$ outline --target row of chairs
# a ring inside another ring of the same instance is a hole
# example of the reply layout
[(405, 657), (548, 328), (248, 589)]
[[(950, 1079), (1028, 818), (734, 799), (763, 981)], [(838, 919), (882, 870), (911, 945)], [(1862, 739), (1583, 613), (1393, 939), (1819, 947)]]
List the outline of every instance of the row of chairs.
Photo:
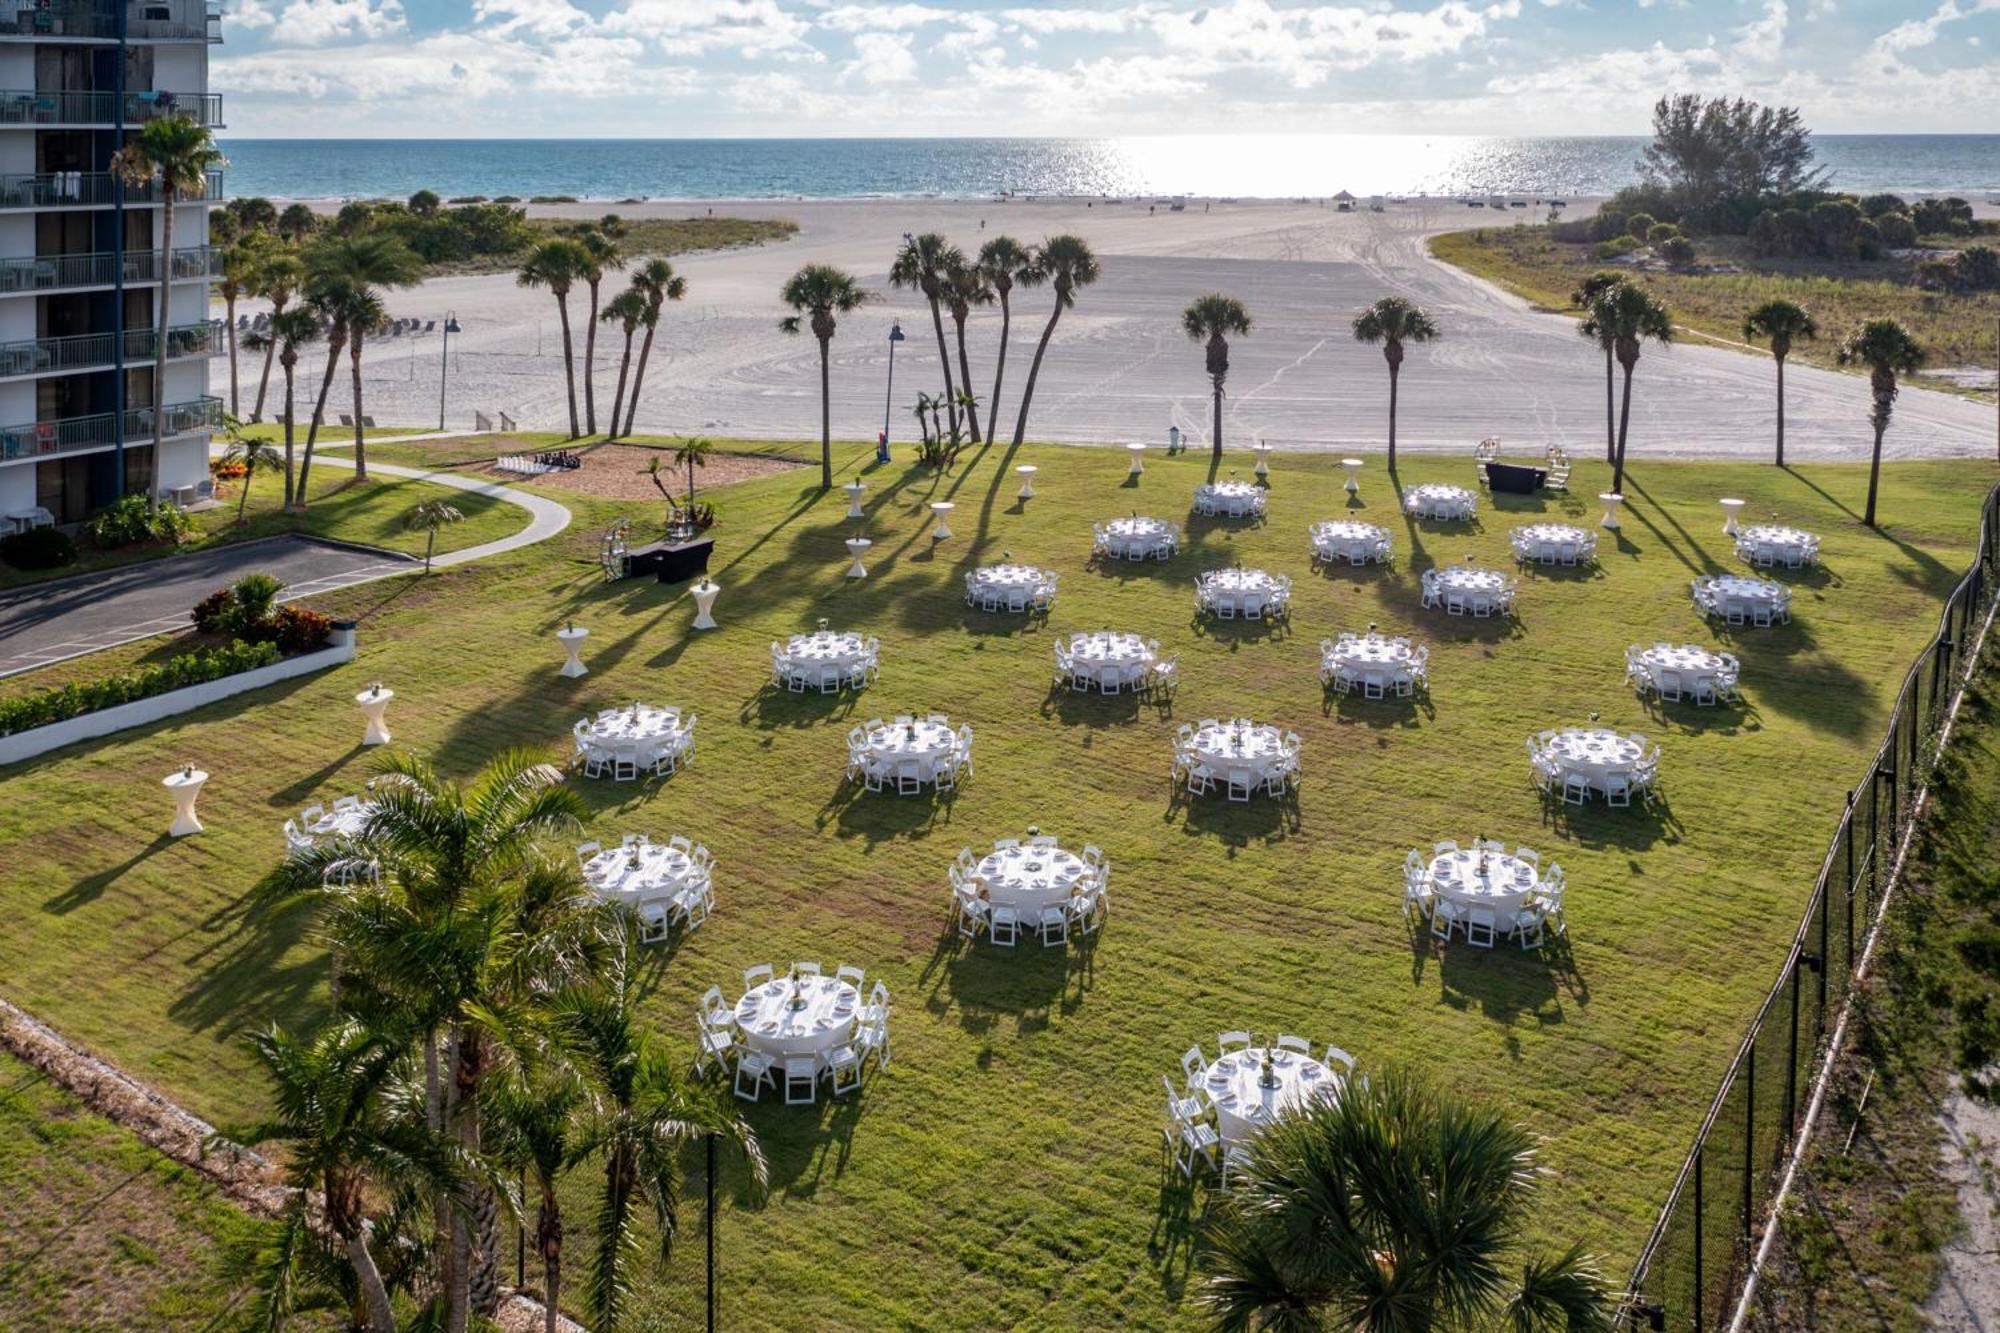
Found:
[(1163, 658), (1159, 656), (1159, 642), (1155, 638), (1145, 643), (1152, 660), (1117, 664), (1094, 664), (1080, 656), (1081, 646), (1090, 636), (1076, 633), (1067, 644), (1060, 641), (1053, 643), (1054, 669), (1053, 684), (1058, 688), (1066, 687), (1077, 693), (1090, 693), (1093, 688), (1104, 695), (1115, 695), (1128, 689), (1145, 697), (1162, 696), (1169, 700), (1177, 690), (1180, 675), (1178, 654)]
[[(1414, 849), (1407, 854), (1404, 866), (1405, 885), (1402, 906), (1404, 921), (1428, 921), (1431, 937), (1448, 944), (1456, 928), (1471, 946), (1493, 948), (1500, 933), (1512, 933), (1523, 950), (1541, 948), (1549, 932), (1559, 936), (1567, 931), (1561, 908), (1566, 874), (1558, 862), (1541, 869), (1539, 853), (1522, 845), (1512, 855), (1538, 870), (1537, 888), (1521, 908), (1504, 918), (1496, 908), (1480, 905), (1462, 905), (1437, 893), (1422, 851)], [(1502, 855), (1505, 846), (1497, 840), (1475, 839), (1474, 848)], [(1434, 843), (1436, 856), (1459, 850), (1454, 839)]]
[[(849, 730), (846, 778), (861, 781), (867, 791), (881, 792), (893, 785), (898, 795), (919, 795), (927, 782), (940, 791), (953, 790), (961, 780), (973, 775), (973, 730), (969, 724), (960, 724), (949, 753), (929, 759), (876, 756), (867, 751), (867, 737), (885, 725), (879, 718)], [(945, 714), (933, 714), (928, 720), (940, 726), (949, 725)], [(897, 717), (891, 725), (902, 726), (913, 720), (906, 715)]]
[(861, 689), (879, 676), (880, 638), (871, 634), (864, 640), (862, 653), (859, 658), (843, 667), (836, 667), (828, 662), (790, 657), (778, 641), (773, 640), (770, 647), (773, 685), (798, 694), (816, 686), (822, 694), (837, 694), (841, 688)]
[(1818, 537), (1803, 534), (1803, 543), (1775, 543), (1757, 540), (1745, 533), (1736, 537), (1735, 550), (1739, 558), (1757, 567), (1768, 568), (1782, 567), (1796, 570), (1814, 565), (1818, 561), (1820, 543)]
[(1132, 561), (1142, 561), (1148, 558), (1166, 562), (1176, 553), (1181, 543), (1183, 534), (1180, 526), (1169, 521), (1163, 524), (1165, 531), (1156, 539), (1145, 539), (1113, 536), (1103, 522), (1093, 524), (1093, 555), (1105, 555)]
[[(314, 803), (303, 808), (297, 817), (287, 819), (282, 826), (288, 852), (299, 852), (309, 850), (315, 846), (315, 839), (310, 830), (327, 815), (327, 806), (323, 803)], [(360, 810), (363, 799), (355, 794), (336, 798), (332, 803), (332, 812), (337, 815)]]
[(1267, 496), (1261, 489), (1247, 496), (1227, 497), (1218, 496), (1202, 488), (1197, 488), (1192, 504), (1193, 511), (1197, 516), (1230, 518), (1263, 517), (1267, 510)]
[(1343, 558), (1351, 567), (1363, 567), (1371, 563), (1389, 564), (1393, 557), (1393, 539), (1386, 530), (1365, 542), (1343, 540), (1340, 547), (1335, 546), (1335, 539), (1330, 536), (1322, 538), (1315, 529), (1312, 558), (1312, 563), (1317, 566), (1338, 564)]
[[(698, 1003), (696, 1016), (699, 1039), (695, 1070), (703, 1076), (714, 1070), (733, 1074), (732, 1094), (743, 1100), (757, 1102), (765, 1088), (781, 1091), (787, 1105), (813, 1104), (821, 1079), (830, 1081), (832, 1094), (838, 1096), (859, 1089), (865, 1061), (874, 1057), (878, 1069), (887, 1067), (890, 1059), (889, 1026), (891, 1003), (888, 988), (878, 978), (858, 1012), (853, 1040), (824, 1055), (805, 1055), (773, 1058), (741, 1042), (733, 1009), (726, 1004), (720, 986), (711, 986)], [(746, 969), (744, 976), (745, 993), (774, 979), (772, 965), (765, 964)], [(863, 969), (842, 965), (836, 969), (836, 977), (861, 993), (866, 979)], [(793, 963), (792, 975), (819, 976), (822, 968), (817, 962)]]
[(1419, 604), (1426, 609), (1443, 609), (1447, 614), (1458, 615), (1470, 614), (1476, 618), (1484, 618), (1511, 613), (1518, 590), (1517, 582), (1511, 577), (1503, 578), (1499, 588), (1490, 592), (1475, 591), (1456, 586), (1443, 586), (1439, 570), (1430, 569), (1421, 574), (1422, 595)]
[(1652, 692), (1663, 702), (1679, 702), (1687, 698), (1699, 706), (1712, 706), (1739, 697), (1740, 662), (1732, 653), (1718, 653), (1724, 664), (1723, 670), (1712, 674), (1690, 673), (1685, 677), (1677, 670), (1652, 666), (1641, 659), (1645, 649), (1631, 644), (1626, 651), (1626, 672), (1628, 680), (1641, 695)]
[(588, 719), (573, 724), (573, 765), (580, 767), (586, 777), (597, 778), (609, 775), (614, 781), (634, 781), (649, 772), (656, 776), (669, 776), (692, 763), (696, 753), (696, 714), (690, 713), (683, 718), (673, 736), (653, 738), (649, 750), (643, 750), (635, 743), (604, 743), (590, 736)]
[[(1549, 748), (1554, 732), (1544, 731), (1537, 737), (1527, 737), (1526, 745), (1536, 786), (1545, 798), (1559, 799), (1566, 804), (1583, 805), (1588, 803), (1594, 788), (1590, 777), (1582, 772), (1565, 767)], [(1630, 738), (1641, 746), (1641, 758), (1630, 772), (1610, 771), (1599, 776), (1607, 806), (1619, 808), (1629, 807), (1635, 795), (1643, 801), (1651, 801), (1658, 775), (1659, 749), (1634, 732)]]
[(1272, 586), (1267, 596), (1261, 599), (1244, 598), (1222, 592), (1212, 585), (1212, 574), (1203, 576), (1197, 581), (1196, 598), (1198, 612), (1215, 615), (1218, 619), (1235, 619), (1240, 615), (1245, 620), (1289, 619), (1292, 578), (1287, 574), (1272, 575)]
[(1510, 532), (1510, 545), (1517, 563), (1535, 563), (1573, 567), (1595, 558), (1597, 541), (1595, 533), (1578, 529), (1578, 535), (1553, 541), (1535, 536), (1525, 527), (1517, 527)]
[[(1336, 643), (1323, 639), (1321, 643), (1322, 663), (1319, 675), (1324, 687), (1346, 696), (1358, 686), (1366, 699), (1383, 699), (1392, 691), (1398, 698), (1411, 698), (1419, 687), (1428, 692), (1428, 673), (1429, 645), (1419, 645), (1410, 654), (1407, 665), (1394, 668), (1356, 665), (1336, 659)], [(1408, 646), (1408, 639), (1398, 636), (1393, 642)], [(1351, 641), (1356, 637), (1344, 632), (1341, 643)]]
[(1756, 627), (1770, 627), (1776, 623), (1790, 624), (1789, 595), (1781, 589), (1771, 598), (1742, 599), (1721, 593), (1714, 584), (1703, 578), (1695, 578), (1691, 584), (1692, 596), (1697, 609), (1707, 616), (1722, 618), (1727, 624), (1739, 626), (1747, 623)]
[(988, 612), (1031, 612), (1045, 616), (1051, 609), (1058, 593), (1059, 577), (1054, 571), (1044, 571), (1043, 579), (1032, 587), (1016, 583), (1002, 585), (980, 580), (969, 571), (964, 578), (966, 604)]
[(983, 883), (956, 863), (948, 871), (954, 907), (954, 920), (960, 936), (974, 942), (983, 932), (992, 944), (1014, 948), (1024, 928), (1038, 934), (1045, 949), (1067, 945), (1073, 931), (1084, 936), (1098, 932), (1108, 915), (1109, 899), (1108, 889), (1109, 865), (1101, 861), (1093, 865), (1091, 875), (1064, 904), (1046, 906), (1030, 920), (1024, 920), (1015, 907), (994, 903), (982, 894)]

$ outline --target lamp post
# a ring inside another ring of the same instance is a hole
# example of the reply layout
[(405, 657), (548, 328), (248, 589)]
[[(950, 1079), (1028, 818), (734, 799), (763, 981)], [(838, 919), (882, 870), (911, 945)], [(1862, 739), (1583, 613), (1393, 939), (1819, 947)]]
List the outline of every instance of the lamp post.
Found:
[(443, 323), (441, 342), (440, 410), (439, 431), (445, 430), (445, 408), (446, 380), (448, 372), (448, 358), (449, 336), (462, 331), (453, 312), (448, 312)]
[(896, 345), (906, 339), (898, 321), (893, 321), (889, 336), (889, 356), (887, 382), (885, 389), (885, 405), (884, 424), (878, 440), (877, 462), (889, 462), (888, 435), (893, 396), (893, 364)]

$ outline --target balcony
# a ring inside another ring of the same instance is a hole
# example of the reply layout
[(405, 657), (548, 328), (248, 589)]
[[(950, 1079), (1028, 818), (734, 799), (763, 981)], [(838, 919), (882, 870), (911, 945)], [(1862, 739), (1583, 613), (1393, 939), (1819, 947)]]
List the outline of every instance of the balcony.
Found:
[[(118, 413), (103, 413), (0, 429), (0, 463), (47, 458), (107, 448), (118, 443)], [(165, 406), (163, 438), (218, 430), (222, 420), (222, 401), (214, 396)], [(153, 413), (149, 406), (125, 411), (123, 439), (128, 446), (151, 443)]]
[[(111, 41), (120, 37), (115, 4), (85, 0), (0, 0), (0, 41), (23, 38), (44, 41)], [(143, 0), (125, 5), (125, 39), (137, 42), (220, 42), (221, 7), (217, 3), (188, 0)]]
[[(88, 90), (35, 91), (27, 90), (0, 90), (0, 126), (50, 126), (111, 127), (119, 96), (115, 92)], [(188, 115), (207, 128), (219, 128), (224, 124), (221, 94), (194, 94), (146, 91), (125, 94), (122, 122), (133, 127), (174, 114)]]
[[(0, 380), (52, 374), (76, 373), (116, 366), (117, 334), (107, 332), (0, 343)], [(219, 354), (224, 345), (224, 330), (219, 320), (168, 328), (168, 355), (171, 360)], [(127, 364), (150, 364), (154, 359), (159, 332), (152, 328), (126, 330), (123, 361)]]
[[(47, 211), (111, 207), (116, 201), (118, 179), (108, 173), (60, 172), (22, 175), (0, 175), (0, 212), (28, 210)], [(207, 173), (201, 192), (177, 194), (176, 203), (214, 202), (223, 198), (223, 175), (220, 171)], [(124, 203), (129, 206), (158, 205), (161, 193), (155, 181), (141, 185), (125, 184)]]
[[(88, 254), (0, 259), (0, 296), (115, 285), (118, 280), (118, 256), (110, 251)], [(173, 251), (170, 278), (174, 281), (204, 280), (220, 273), (223, 250), (202, 246)], [(148, 284), (160, 281), (161, 251), (126, 251), (122, 279), (127, 284)]]

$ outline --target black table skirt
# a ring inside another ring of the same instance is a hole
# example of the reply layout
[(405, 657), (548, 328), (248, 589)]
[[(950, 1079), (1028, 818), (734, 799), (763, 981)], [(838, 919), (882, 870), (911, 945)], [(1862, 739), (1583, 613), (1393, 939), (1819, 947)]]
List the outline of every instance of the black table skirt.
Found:
[(627, 577), (643, 577), (651, 573), (661, 583), (678, 583), (706, 573), (709, 559), (714, 547), (713, 538), (674, 544), (659, 542), (631, 549), (626, 556)]
[(1495, 492), (1533, 494), (1540, 490), (1547, 476), (1545, 469), (1491, 462), (1486, 465), (1489, 488)]

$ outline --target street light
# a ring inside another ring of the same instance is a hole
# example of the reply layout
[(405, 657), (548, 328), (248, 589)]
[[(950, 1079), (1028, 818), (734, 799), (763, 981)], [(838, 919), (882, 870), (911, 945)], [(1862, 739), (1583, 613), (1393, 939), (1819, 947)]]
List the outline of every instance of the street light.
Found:
[(888, 449), (889, 429), (893, 395), (893, 364), (896, 345), (905, 340), (906, 336), (901, 330), (899, 321), (892, 321), (892, 327), (888, 336), (890, 346), (885, 404), (884, 424), (878, 440), (877, 462), (890, 462)]
[(448, 312), (443, 325), (441, 343), (440, 413), (439, 430), (445, 430), (445, 407), (446, 377), (448, 373), (448, 351), (450, 334), (462, 332), (453, 312)]

